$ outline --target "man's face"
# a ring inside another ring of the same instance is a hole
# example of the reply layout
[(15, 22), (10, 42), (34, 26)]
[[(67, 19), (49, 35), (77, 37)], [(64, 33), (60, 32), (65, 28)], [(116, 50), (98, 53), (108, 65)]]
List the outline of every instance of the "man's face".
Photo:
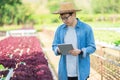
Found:
[(64, 23), (69, 26), (71, 26), (71, 25), (73, 21), (73, 13), (63, 13), (65, 14), (60, 14), (60, 17), (63, 22)]

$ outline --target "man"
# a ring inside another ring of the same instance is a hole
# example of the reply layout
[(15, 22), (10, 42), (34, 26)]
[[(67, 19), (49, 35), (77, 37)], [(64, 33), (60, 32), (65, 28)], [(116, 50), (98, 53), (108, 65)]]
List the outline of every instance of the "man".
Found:
[[(60, 9), (57, 11), (53, 13), (56, 14), (60, 14), (60, 18), (62, 19), (63, 23), (63, 24), (58, 27), (55, 33), (54, 39), (53, 41), (52, 48), (55, 54), (56, 55), (60, 55), (59, 68), (58, 75), (58, 79), (61, 80), (87, 80), (88, 76), (89, 78), (90, 70), (90, 54), (94, 52), (96, 49), (94, 38), (93, 32), (91, 27), (87, 24), (83, 22), (82, 22), (77, 18), (76, 17), (76, 12), (81, 10), (76, 10), (71, 2), (65, 2), (60, 5)], [(72, 44), (74, 48), (74, 49), (69, 51), (68, 55), (63, 55), (60, 51), (58, 47), (58, 44)]]

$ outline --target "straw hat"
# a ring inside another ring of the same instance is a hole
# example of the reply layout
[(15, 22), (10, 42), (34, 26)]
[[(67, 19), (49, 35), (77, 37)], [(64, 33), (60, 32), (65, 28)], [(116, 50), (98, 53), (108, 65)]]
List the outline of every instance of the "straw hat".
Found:
[(67, 13), (80, 11), (82, 9), (75, 9), (74, 5), (70, 2), (65, 2), (61, 4), (60, 5), (60, 9), (57, 11), (52, 13), (55, 14), (60, 14)]

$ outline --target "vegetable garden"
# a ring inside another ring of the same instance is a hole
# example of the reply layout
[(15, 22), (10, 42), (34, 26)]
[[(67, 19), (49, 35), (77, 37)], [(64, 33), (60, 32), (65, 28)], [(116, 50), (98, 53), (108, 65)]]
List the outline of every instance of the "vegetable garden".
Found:
[(53, 80), (52, 74), (49, 67), (48, 62), (42, 50), (41, 45), (38, 39), (36, 38), (38, 37), (33, 36), (29, 36), (15, 37), (9, 36), (11, 37), (8, 37), (0, 41), (0, 65), (4, 67), (4, 69), (0, 70), (0, 78), (4, 80), (6, 77), (8, 73), (8, 69), (13, 69), (13, 75), (11, 76), (10, 80)]

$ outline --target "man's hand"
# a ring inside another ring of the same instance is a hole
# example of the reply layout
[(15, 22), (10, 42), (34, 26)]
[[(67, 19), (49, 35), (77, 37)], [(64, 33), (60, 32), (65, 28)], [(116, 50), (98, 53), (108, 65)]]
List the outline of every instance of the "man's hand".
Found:
[(76, 56), (81, 53), (81, 50), (77, 49), (72, 49), (74, 50), (71, 50), (68, 52), (74, 56)]

